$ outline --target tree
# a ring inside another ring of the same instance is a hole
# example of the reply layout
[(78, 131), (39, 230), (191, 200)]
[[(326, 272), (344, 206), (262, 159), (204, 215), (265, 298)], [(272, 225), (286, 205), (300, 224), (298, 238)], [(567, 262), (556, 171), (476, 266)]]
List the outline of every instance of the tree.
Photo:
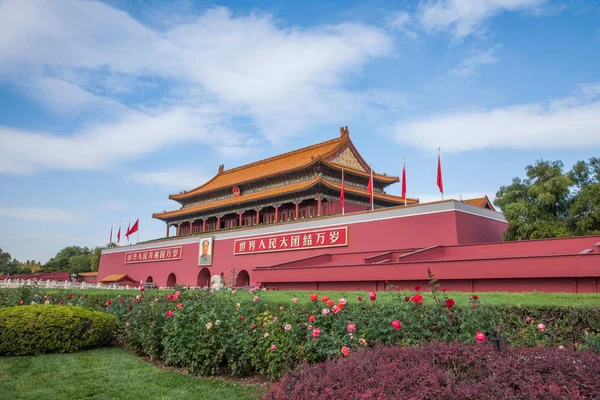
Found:
[(12, 258), (11, 253), (5, 252), (0, 248), (0, 275), (14, 275), (19, 273), (19, 263), (16, 259)]
[(563, 170), (563, 163), (559, 161), (551, 161), (538, 160), (535, 165), (529, 165), (526, 169), (527, 179), (514, 178), (511, 185), (501, 187), (496, 194), (494, 203), (502, 210), (509, 223), (504, 240), (516, 240), (561, 237), (577, 235), (588, 235), (600, 232), (600, 159), (593, 158), (587, 163), (581, 160), (566, 174)]
[(91, 268), (90, 270), (95, 272), (98, 271), (101, 253), (103, 249), (103, 247), (97, 246), (91, 251), (90, 256), (90, 260)]
[[(71, 258), (84, 255), (87, 259), (87, 271), (89, 271), (91, 265), (89, 261), (90, 250), (86, 247), (74, 246), (70, 246), (61, 250), (51, 259), (47, 262), (43, 268), (43, 271), (49, 272), (66, 271), (74, 272), (71, 268), (84, 268), (85, 263), (83, 261), (83, 257), (81, 257), (71, 262)], [(83, 272), (82, 270), (77, 272)]]

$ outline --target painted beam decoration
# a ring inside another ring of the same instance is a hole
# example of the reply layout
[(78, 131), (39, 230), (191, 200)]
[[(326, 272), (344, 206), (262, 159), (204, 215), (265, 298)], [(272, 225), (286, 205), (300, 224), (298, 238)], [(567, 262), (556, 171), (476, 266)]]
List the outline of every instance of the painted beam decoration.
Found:
[(234, 255), (252, 254), (270, 252), (276, 252), (296, 250), (304, 250), (331, 247), (348, 246), (348, 227), (342, 227), (338, 228), (334, 228), (275, 235), (240, 239), (234, 241)]
[(182, 256), (183, 246), (175, 246), (155, 248), (140, 250), (139, 251), (127, 252), (125, 256), (125, 263), (128, 264), (152, 262), (166, 261), (181, 260)]

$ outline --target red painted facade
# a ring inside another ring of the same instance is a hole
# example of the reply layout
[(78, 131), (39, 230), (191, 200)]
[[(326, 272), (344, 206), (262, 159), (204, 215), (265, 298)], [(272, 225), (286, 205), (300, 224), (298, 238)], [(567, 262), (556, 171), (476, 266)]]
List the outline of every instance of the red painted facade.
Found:
[[(201, 243), (206, 236), (167, 239), (138, 245), (104, 250), (100, 262), (99, 277), (115, 274), (127, 274), (137, 282), (152, 281), (161, 287), (176, 285), (209, 287), (211, 275), (222, 275), (226, 282), (236, 281), (236, 286), (257, 285), (277, 289), (330, 290), (382, 290), (391, 286), (409, 289), (418, 284), (426, 286), (428, 267), (448, 290), (467, 291), (500, 291), (597, 292), (600, 275), (600, 236), (515, 242), (500, 242), (507, 225), (501, 213), (455, 201), (442, 202), (361, 212), (213, 234), (212, 258), (210, 266), (199, 266)], [(238, 254), (240, 242), (272, 238), (277, 235), (284, 237), (311, 235), (315, 239), (317, 231), (347, 228), (347, 246)], [(126, 263), (126, 253), (155, 251), (172, 246), (182, 246), (181, 260), (133, 263)]]

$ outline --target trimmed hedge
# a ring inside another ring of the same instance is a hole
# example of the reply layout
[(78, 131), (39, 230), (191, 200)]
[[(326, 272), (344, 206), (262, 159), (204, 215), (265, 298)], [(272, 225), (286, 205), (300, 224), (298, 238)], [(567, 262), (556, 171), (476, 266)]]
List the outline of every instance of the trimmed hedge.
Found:
[(583, 399), (598, 398), (600, 391), (600, 357), (590, 352), (535, 348), (510, 348), (505, 352), (499, 352), (486, 345), (428, 344), (422, 347), (385, 347), (381, 346), (352, 353), (344, 359), (333, 360), (287, 373), (264, 397), (268, 400), (312, 400), (318, 394), (319, 399), (453, 399)]
[(75, 306), (70, 307), (50, 305), (29, 305), (0, 309), (0, 355), (16, 356), (49, 353), (65, 353), (109, 344), (114, 341), (118, 324), (117, 318), (113, 315)]

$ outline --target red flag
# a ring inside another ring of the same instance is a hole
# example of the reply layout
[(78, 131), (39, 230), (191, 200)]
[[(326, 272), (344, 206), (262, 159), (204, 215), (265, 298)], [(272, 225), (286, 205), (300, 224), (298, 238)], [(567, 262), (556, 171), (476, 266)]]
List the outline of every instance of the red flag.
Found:
[(139, 218), (131, 227), (126, 234), (126, 236), (128, 236), (138, 231), (138, 228)]
[(117, 243), (120, 243), (121, 230), (121, 226), (120, 225), (117, 235)]
[(130, 225), (130, 221), (128, 223), (128, 227), (125, 235), (127, 238), (129, 244), (129, 237)]
[(370, 202), (373, 210), (374, 207), (373, 200), (373, 171), (371, 166), (371, 172), (368, 186), (368, 190), (370, 195)]
[(344, 172), (342, 169), (342, 181), (341, 186), (340, 201), (342, 208), (342, 212), (344, 215), (345, 201), (345, 189), (344, 176)]
[(402, 192), (401, 197), (405, 199), (405, 205), (406, 203), (406, 190), (407, 186), (406, 181), (406, 170), (405, 159), (404, 162), (402, 176)]
[(443, 185), (442, 176), (441, 157), (439, 151), (438, 153), (438, 160), (437, 179), (437, 185), (441, 193), (443, 194)]

